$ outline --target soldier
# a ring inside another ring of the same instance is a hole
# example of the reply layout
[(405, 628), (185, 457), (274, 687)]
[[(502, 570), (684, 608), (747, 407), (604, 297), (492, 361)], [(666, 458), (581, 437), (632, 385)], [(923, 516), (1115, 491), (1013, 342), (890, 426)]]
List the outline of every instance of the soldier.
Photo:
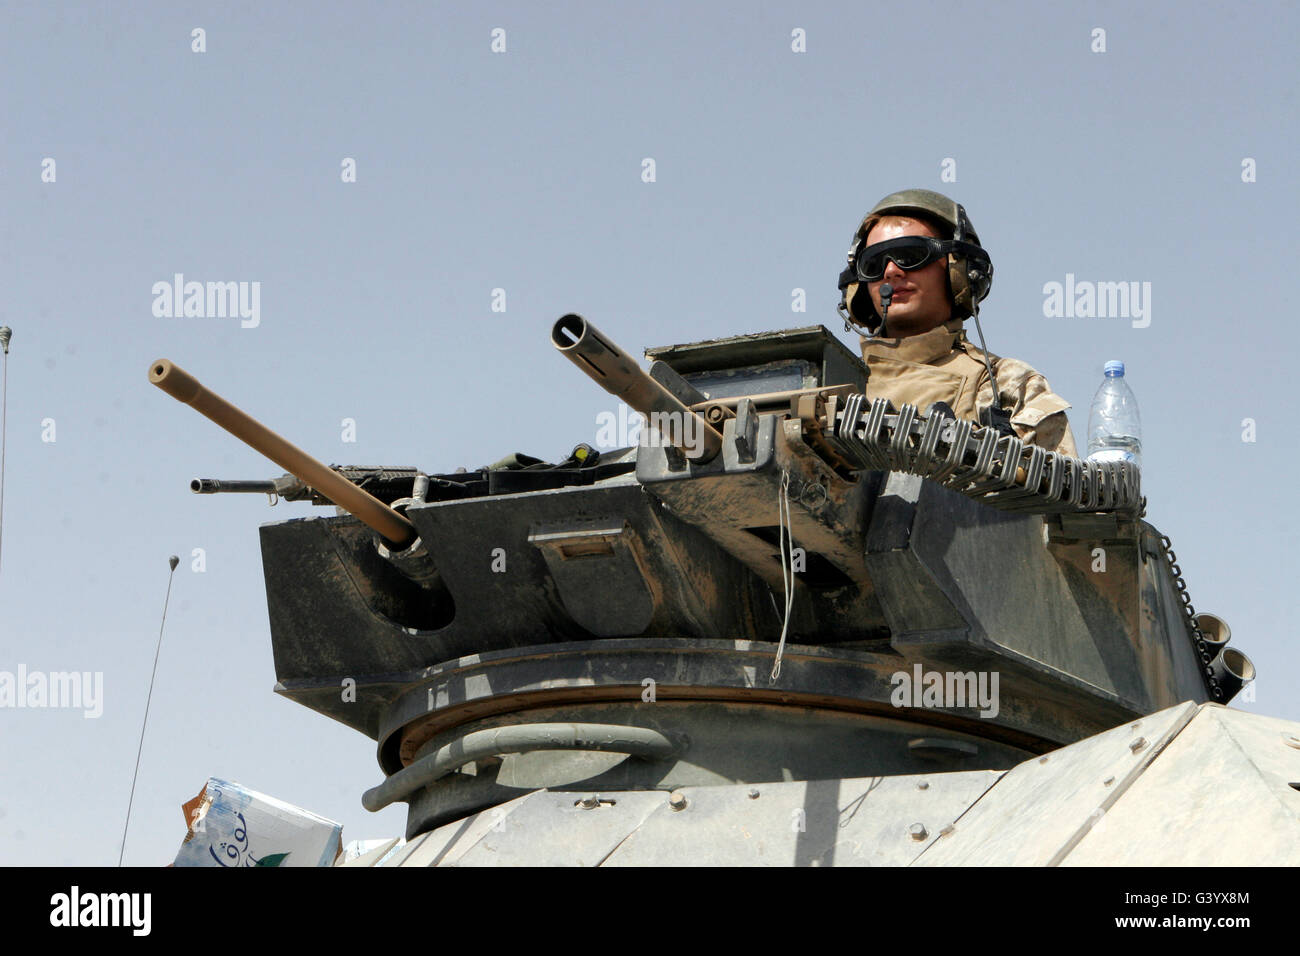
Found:
[[(1071, 404), (1052, 392), (1046, 379), (1023, 361), (995, 356), (967, 341), (964, 318), (973, 315), (982, 341), (976, 305), (988, 294), (994, 270), (962, 206), (944, 195), (924, 189), (909, 189), (886, 196), (867, 214), (855, 234), (839, 284), (842, 295), (839, 310), (846, 321), (866, 330), (860, 349), (870, 371), (866, 392), (868, 399), (886, 397), (897, 405), (908, 402), (924, 412), (935, 402), (945, 403), (958, 417), (1008, 427), (1022, 440), (1070, 456), (1078, 455), (1066, 414)], [(882, 301), (882, 286), (892, 286), (892, 294)], [(998, 400), (994, 406), (995, 381)]]

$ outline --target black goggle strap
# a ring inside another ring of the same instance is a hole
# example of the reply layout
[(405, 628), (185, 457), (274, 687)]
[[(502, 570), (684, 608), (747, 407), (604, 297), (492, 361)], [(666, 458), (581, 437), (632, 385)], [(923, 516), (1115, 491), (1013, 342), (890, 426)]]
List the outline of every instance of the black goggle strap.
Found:
[(945, 243), (948, 247), (945, 251), (983, 262), (988, 260), (988, 254), (981, 246), (962, 240), (950, 240)]

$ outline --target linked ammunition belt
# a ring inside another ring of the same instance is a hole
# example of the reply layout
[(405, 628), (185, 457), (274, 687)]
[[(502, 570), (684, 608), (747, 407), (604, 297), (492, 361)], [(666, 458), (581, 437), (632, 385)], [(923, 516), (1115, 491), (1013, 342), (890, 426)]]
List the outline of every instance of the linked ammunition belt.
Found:
[(1165, 559), (1168, 563), (1175, 587), (1182, 607), (1184, 624), (1200, 658), (1202, 671), (1207, 687), (1215, 701), (1222, 702), (1224, 698), (1224, 693), (1211, 665), (1213, 658), (1206, 644), (1203, 633), (1197, 623), (1197, 615), (1170, 540), (1167, 535), (1160, 535), (1158, 539)]
[(1043, 513), (1078, 512), (1113, 512), (1136, 516), (1144, 510), (1139, 469), (1127, 463), (1097, 463), (1051, 452), (977, 423), (937, 414), (925, 415), (908, 403), (896, 409), (888, 399), (867, 400), (863, 394), (851, 394), (838, 409), (838, 401), (828, 407), (830, 428), (824, 433), (831, 446), (856, 468), (896, 471), (919, 475), (1001, 510)]

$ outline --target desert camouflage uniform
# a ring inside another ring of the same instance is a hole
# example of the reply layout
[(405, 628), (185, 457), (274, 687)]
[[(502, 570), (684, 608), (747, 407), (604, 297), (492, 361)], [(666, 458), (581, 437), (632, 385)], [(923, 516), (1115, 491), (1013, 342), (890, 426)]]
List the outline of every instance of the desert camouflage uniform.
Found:
[[(993, 391), (981, 350), (966, 339), (962, 319), (953, 319), (929, 332), (904, 338), (864, 338), (860, 350), (871, 372), (866, 389), (867, 399), (889, 398), (896, 406), (908, 402), (924, 413), (933, 402), (945, 401), (959, 418), (978, 420), (978, 409), (991, 404)], [(1051, 390), (1047, 380), (1026, 363), (990, 354), (1001, 395), (1000, 407), (1012, 409), (1011, 424), (1021, 440), (1071, 456), (1078, 456), (1065, 411), (1072, 406)]]

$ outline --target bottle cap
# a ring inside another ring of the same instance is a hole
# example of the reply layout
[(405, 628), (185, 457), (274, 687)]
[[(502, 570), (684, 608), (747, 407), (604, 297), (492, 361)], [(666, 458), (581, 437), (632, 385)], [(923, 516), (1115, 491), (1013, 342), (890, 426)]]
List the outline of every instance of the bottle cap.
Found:
[(1104, 368), (1104, 374), (1108, 377), (1123, 377), (1125, 372), (1125, 366), (1123, 361), (1116, 360), (1106, 361)]

